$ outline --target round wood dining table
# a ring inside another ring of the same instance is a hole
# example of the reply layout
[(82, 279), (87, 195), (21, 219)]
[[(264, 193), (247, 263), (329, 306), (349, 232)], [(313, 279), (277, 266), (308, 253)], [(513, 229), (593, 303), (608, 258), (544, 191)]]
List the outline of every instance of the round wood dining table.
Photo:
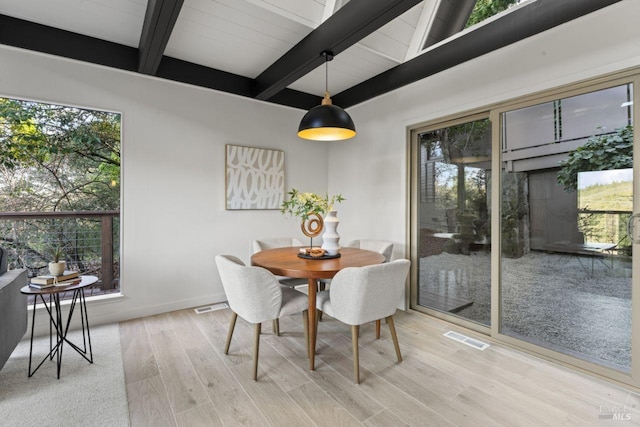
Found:
[(301, 247), (285, 247), (265, 250), (255, 253), (251, 258), (251, 265), (267, 269), (276, 275), (297, 278), (307, 278), (309, 283), (308, 290), (309, 347), (310, 370), (314, 370), (315, 360), (316, 333), (314, 325), (316, 324), (316, 289), (318, 279), (331, 279), (341, 270), (348, 267), (359, 267), (383, 263), (386, 259), (382, 254), (371, 251), (353, 248), (340, 248), (340, 258), (326, 259), (308, 259), (297, 257)]

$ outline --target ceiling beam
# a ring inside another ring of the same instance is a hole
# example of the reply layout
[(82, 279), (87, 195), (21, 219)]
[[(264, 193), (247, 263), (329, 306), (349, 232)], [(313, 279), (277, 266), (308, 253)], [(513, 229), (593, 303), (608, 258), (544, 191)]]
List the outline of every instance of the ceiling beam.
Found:
[(426, 35), (423, 49), (435, 44), (463, 30), (475, 5), (477, 0), (441, 0), (438, 6), (431, 24)]
[(135, 72), (137, 68), (137, 60), (138, 50), (134, 48), (59, 29), (4, 15), (0, 15), (0, 44), (26, 49), (92, 63)]
[(420, 2), (422, 0), (351, 0), (270, 66), (256, 78), (255, 87), (255, 99), (267, 100), (297, 80), (325, 62), (321, 52), (330, 51), (335, 55), (342, 52)]
[[(621, 0), (538, 0), (526, 4), (495, 20), (470, 31), (415, 58), (348, 89), (334, 96), (334, 102), (346, 108), (360, 103), (467, 61), (610, 5)], [(19, 19), (0, 14), (0, 44), (11, 46), (134, 72), (138, 70), (138, 49)], [(160, 65), (156, 73), (157, 77), (232, 93), (240, 96), (255, 97), (256, 80), (165, 56), (161, 56)], [(269, 102), (306, 110), (317, 104), (317, 96), (285, 88), (269, 98)], [(343, 9), (356, 0), (351, 0)], [(319, 58), (319, 66), (323, 61)]]
[[(0, 44), (68, 58), (128, 71), (136, 72), (138, 68), (138, 49), (67, 31), (0, 14)], [(253, 98), (253, 79), (199, 65), (169, 57), (163, 56), (156, 73), (156, 77)], [(294, 90), (286, 89), (270, 100), (270, 102), (304, 110), (308, 110), (317, 104), (317, 96)]]
[[(156, 77), (234, 94), (246, 97), (253, 98), (253, 79), (174, 58), (164, 56), (157, 70)], [(317, 96), (290, 89), (286, 89), (268, 101), (274, 103), (307, 110), (316, 105), (318, 100)]]
[(539, 0), (525, 4), (500, 18), (478, 28), (424, 53), (411, 60), (397, 66), (333, 96), (334, 103), (345, 108), (349, 107), (430, 76), (475, 58), (603, 8), (622, 0)]
[(155, 75), (160, 63), (170, 36), (183, 4), (184, 0), (148, 0), (139, 46), (138, 72), (150, 75)]

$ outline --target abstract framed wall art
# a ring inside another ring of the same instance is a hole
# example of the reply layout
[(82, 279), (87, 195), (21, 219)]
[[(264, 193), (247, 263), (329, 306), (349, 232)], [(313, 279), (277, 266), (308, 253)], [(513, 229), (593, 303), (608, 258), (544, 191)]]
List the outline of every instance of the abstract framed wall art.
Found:
[(280, 209), (284, 196), (284, 151), (226, 144), (226, 210)]

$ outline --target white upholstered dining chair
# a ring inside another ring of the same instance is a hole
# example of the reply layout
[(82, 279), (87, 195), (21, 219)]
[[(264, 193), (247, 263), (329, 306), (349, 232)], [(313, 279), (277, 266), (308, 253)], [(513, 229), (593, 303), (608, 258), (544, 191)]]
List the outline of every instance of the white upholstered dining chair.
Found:
[[(391, 260), (393, 248), (393, 243), (386, 241), (381, 240), (365, 239), (356, 239), (358, 240), (353, 240), (347, 243), (344, 247), (354, 248), (359, 249), (368, 250), (380, 253), (386, 258), (384, 262), (388, 262)], [(325, 285), (331, 283), (331, 279), (324, 279), (323, 282)], [(321, 288), (324, 290), (324, 287)]]
[(410, 260), (400, 259), (392, 262), (362, 267), (352, 267), (341, 270), (334, 276), (329, 290), (318, 293), (316, 302), (317, 309), (346, 324), (351, 325), (353, 352), (354, 378), (356, 383), (360, 384), (358, 338), (360, 325), (376, 320), (385, 319), (388, 323), (398, 362), (402, 362), (402, 358), (393, 321), (393, 315), (401, 299), (405, 283), (410, 267)]
[[(253, 240), (252, 244), (253, 248), (253, 253), (256, 253), (266, 249), (271, 249), (285, 247), (303, 246), (302, 242), (296, 238), (288, 237), (277, 237), (275, 238), (269, 238), (258, 240)], [(293, 287), (301, 285), (308, 285), (308, 279), (293, 278), (281, 276), (276, 276), (281, 284), (285, 286)]]
[(390, 262), (391, 260), (393, 249), (393, 244), (394, 243), (382, 240), (366, 239), (361, 239), (348, 242), (345, 247), (357, 248), (377, 252), (381, 254), (385, 257), (385, 262)]
[(238, 316), (242, 317), (245, 321), (254, 324), (253, 379), (257, 381), (257, 372), (261, 323), (270, 320), (275, 321), (281, 317), (298, 313), (302, 313), (303, 317), (306, 348), (309, 349), (308, 338), (308, 319), (307, 315), (308, 303), (307, 296), (290, 288), (281, 286), (275, 276), (267, 270), (260, 267), (246, 266), (239, 258), (229, 255), (217, 255), (215, 259), (227, 300), (232, 312), (224, 353), (228, 354), (235, 325)]
[[(393, 243), (388, 241), (371, 239), (356, 239), (358, 240), (353, 240), (347, 243), (345, 247), (355, 248), (377, 252), (381, 254), (385, 257), (385, 262), (390, 262), (392, 257), (393, 247)], [(375, 326), (376, 334), (376, 338), (379, 339), (380, 338), (381, 320), (376, 320)]]

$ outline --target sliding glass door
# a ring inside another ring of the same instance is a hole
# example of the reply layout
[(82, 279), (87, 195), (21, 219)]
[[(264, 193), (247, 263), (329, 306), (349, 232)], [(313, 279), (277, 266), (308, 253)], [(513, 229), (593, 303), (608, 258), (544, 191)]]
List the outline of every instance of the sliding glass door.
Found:
[(419, 266), (416, 305), (427, 310), (457, 317), (487, 327), (491, 319), (490, 252), (491, 247), (489, 198), (491, 170), (491, 124), (486, 115), (468, 118), (417, 133), (419, 152), (415, 169), (419, 172), (419, 191), (417, 203)]
[(630, 71), (623, 77), (600, 81), (500, 105), (489, 111), (414, 128), (411, 135), (411, 212), (410, 249), (412, 261), (411, 308), (484, 333), (497, 340), (634, 385), (640, 384), (640, 363), (633, 363), (633, 318), (632, 289), (638, 289), (638, 267), (633, 259), (634, 246), (640, 243), (640, 214), (634, 215), (634, 201), (640, 189), (639, 167), (634, 167), (634, 123), (640, 116), (634, 108), (634, 93), (640, 77)]
[(633, 210), (633, 84), (623, 84), (507, 111), (500, 114), (501, 130), (501, 174), (500, 333), (552, 350), (624, 372), (631, 372), (631, 335), (632, 243), (627, 232), (627, 225)]

